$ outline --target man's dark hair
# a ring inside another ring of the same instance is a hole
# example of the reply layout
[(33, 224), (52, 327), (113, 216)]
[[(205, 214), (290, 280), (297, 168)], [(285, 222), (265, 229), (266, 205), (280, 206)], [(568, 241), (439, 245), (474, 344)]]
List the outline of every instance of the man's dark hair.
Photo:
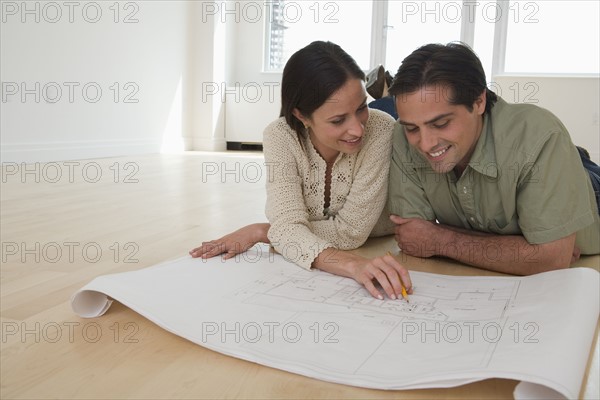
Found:
[(365, 80), (365, 75), (353, 58), (349, 55), (339, 46), (331, 42), (315, 41), (293, 54), (285, 65), (282, 78), (281, 103), (280, 116), (285, 117), (287, 123), (298, 133), (304, 132), (303, 123), (293, 115), (293, 110), (298, 109), (302, 115), (310, 118), (313, 112), (321, 106), (330, 96), (344, 85), (350, 77)]
[(472, 112), (475, 100), (486, 89), (486, 114), (490, 111), (497, 99), (497, 95), (487, 88), (485, 74), (480, 60), (467, 44), (453, 42), (446, 45), (438, 44), (430, 44), (420, 47), (404, 59), (389, 89), (389, 93), (394, 96), (412, 93), (424, 87), (439, 85), (450, 87), (449, 102), (455, 105), (463, 105)]

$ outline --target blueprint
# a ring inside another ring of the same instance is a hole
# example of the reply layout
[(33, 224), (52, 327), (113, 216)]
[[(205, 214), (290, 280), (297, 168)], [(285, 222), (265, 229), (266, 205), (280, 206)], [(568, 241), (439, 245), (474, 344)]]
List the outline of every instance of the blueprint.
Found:
[(318, 271), (305, 271), (264, 249), (256, 248), (247, 254), (225, 261), (220, 259), (202, 260), (186, 257), (142, 270), (98, 277), (75, 294), (72, 300), (73, 310), (83, 317), (98, 317), (107, 311), (113, 298), (166, 329), (200, 345), (225, 354), (318, 379), (356, 386), (384, 389), (403, 389), (449, 387), (494, 377), (522, 380), (514, 395), (526, 397), (543, 390), (569, 398), (578, 397), (598, 319), (599, 289), (598, 272), (585, 268), (575, 268), (527, 277), (459, 277), (411, 271), (414, 292), (409, 300), (376, 299), (353, 280)]
[(420, 276), (419, 285), (409, 302), (375, 299), (354, 280), (327, 274), (317, 274), (307, 271), (301, 271), (288, 275), (282, 272), (276, 275), (265, 275), (232, 293), (230, 298), (249, 304), (272, 304), (276, 306), (279, 299), (293, 299), (300, 308), (318, 310), (320, 304), (338, 306), (351, 312), (368, 314), (373, 318), (417, 318), (436, 321), (489, 320), (499, 319), (503, 317), (507, 308), (518, 292), (519, 283), (512, 280), (502, 280), (474, 282), (470, 281), (466, 284), (457, 280), (444, 280), (439, 276), (433, 279), (427, 275)]

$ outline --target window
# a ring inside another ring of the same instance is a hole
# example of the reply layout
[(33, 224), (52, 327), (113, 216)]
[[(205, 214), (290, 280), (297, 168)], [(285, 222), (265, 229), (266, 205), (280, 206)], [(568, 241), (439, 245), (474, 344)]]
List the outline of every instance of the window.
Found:
[(385, 65), (394, 75), (403, 59), (420, 46), (430, 43), (446, 43), (461, 40), (461, 3), (456, 1), (445, 2), (439, 1), (390, 1), (388, 5), (387, 20), (387, 36)]
[(488, 83), (492, 81), (492, 67), (494, 46), (495, 22), (497, 18), (496, 0), (487, 0), (485, 1), (479, 0), (476, 5), (475, 14), (474, 40), (473, 49), (481, 60)]
[(446, 43), (459, 40), (471, 45), (482, 61), (488, 81), (492, 81), (492, 74), (556, 74), (598, 73), (600, 56), (599, 24), (600, 2), (589, 0), (557, 1), (499, 0), (425, 1), (384, 0), (368, 1), (342, 0), (334, 1), (276, 0), (266, 2), (271, 17), (267, 22), (265, 71), (280, 71), (291, 54), (314, 40), (329, 40), (338, 44), (354, 57), (365, 72), (380, 63), (392, 72), (396, 71), (404, 57), (420, 46), (431, 42)]
[(599, 63), (600, 34), (598, 21), (600, 13), (599, 1), (510, 1), (508, 17), (507, 42), (504, 71), (505, 73), (596, 73), (600, 72)]
[(331, 41), (339, 45), (355, 59), (361, 68), (369, 69), (371, 39), (372, 1), (297, 1), (280, 0), (265, 3), (270, 17), (267, 21), (267, 47), (265, 63), (265, 71), (280, 71), (293, 53), (315, 40)]

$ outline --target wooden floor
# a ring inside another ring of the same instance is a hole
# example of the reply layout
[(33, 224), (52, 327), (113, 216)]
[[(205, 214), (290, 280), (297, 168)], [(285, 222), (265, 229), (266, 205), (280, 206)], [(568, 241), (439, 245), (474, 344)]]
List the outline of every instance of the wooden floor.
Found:
[[(261, 153), (190, 153), (180, 155), (153, 155), (39, 164), (5, 164), (2, 170), (1, 199), (1, 234), (2, 250), (0, 307), (2, 328), (1, 359), (1, 399), (28, 398), (299, 398), (481, 398), (498, 398), (512, 392), (516, 381), (496, 379), (452, 389), (390, 392), (357, 388), (323, 382), (231, 358), (205, 349), (163, 330), (122, 305), (116, 303), (105, 317), (88, 320), (77, 317), (69, 306), (70, 295), (97, 276), (142, 268), (181, 256), (204, 240), (215, 238), (247, 223), (264, 221), (266, 171)], [(584, 260), (597, 270), (600, 256)]]

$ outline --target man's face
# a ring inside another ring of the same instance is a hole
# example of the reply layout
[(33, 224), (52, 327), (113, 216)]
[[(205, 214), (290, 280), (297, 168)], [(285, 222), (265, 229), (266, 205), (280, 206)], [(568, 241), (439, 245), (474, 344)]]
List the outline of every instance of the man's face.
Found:
[(451, 93), (447, 86), (438, 85), (424, 87), (412, 93), (396, 96), (396, 108), (399, 118), (399, 122), (403, 125), (406, 137), (410, 145), (419, 151), (429, 162), (433, 170), (439, 173), (446, 173), (456, 168), (459, 177), (466, 167), (477, 144), (483, 125), (483, 117), (486, 102), (485, 91), (477, 98), (473, 105), (473, 110), (469, 111), (466, 106), (450, 104), (449, 100)]

